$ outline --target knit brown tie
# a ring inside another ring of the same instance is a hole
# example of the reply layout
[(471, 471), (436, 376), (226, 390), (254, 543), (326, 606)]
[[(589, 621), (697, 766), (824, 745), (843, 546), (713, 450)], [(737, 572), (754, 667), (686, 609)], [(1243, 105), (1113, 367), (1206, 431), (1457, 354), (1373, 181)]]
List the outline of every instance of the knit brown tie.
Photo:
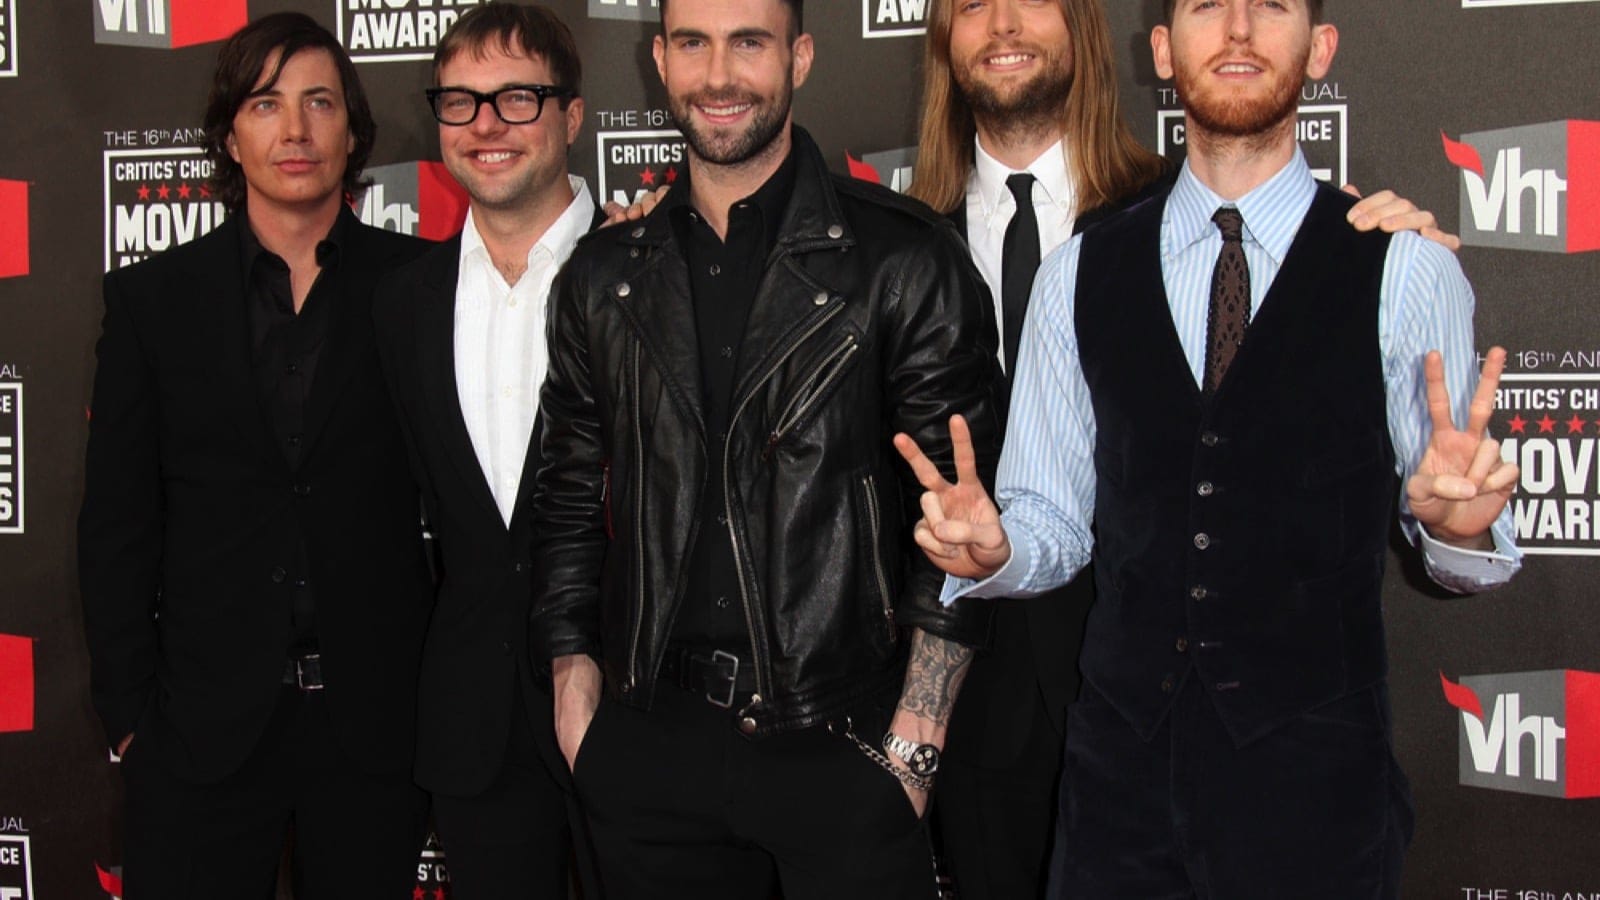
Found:
[(1249, 273), (1242, 244), (1242, 216), (1236, 208), (1222, 207), (1212, 217), (1223, 237), (1222, 248), (1213, 272), (1208, 318), (1205, 366), (1205, 390), (1213, 393), (1220, 384), (1244, 339), (1250, 320), (1250, 292)]

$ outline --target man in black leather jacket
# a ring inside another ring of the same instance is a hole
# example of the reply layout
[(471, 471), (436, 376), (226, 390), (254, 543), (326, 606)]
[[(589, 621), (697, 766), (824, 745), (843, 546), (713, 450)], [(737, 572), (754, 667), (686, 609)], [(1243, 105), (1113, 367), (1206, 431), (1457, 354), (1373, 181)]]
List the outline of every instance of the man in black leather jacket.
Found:
[[(952, 226), (926, 208), (875, 186), (832, 177), (812, 139), (790, 122), (789, 99), (812, 63), (798, 0), (670, 0), (654, 52), (676, 118), (691, 144), (686, 181), (642, 222), (593, 234), (581, 242), (552, 295), (550, 373), (540, 403), (546, 428), (536, 494), (534, 651), (553, 667), (557, 735), (590, 818), (608, 896), (768, 896), (775, 881), (787, 896), (933, 897), (935, 888), (923, 812), (948, 717), (973, 646), (985, 640), (989, 610), (982, 604), (939, 605), (940, 575), (911, 542), (920, 487), (890, 445), (896, 431), (913, 435), (946, 470), (991, 471), (995, 453), (996, 334), (986, 290)], [(957, 413), (971, 425), (977, 458), (952, 461), (947, 423)]]

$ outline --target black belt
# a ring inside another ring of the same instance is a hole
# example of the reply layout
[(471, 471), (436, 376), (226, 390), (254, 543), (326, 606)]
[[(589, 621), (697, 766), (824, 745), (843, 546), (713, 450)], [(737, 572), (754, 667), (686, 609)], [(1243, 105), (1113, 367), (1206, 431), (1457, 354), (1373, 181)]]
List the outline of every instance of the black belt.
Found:
[(286, 659), (282, 680), (283, 685), (291, 685), (304, 692), (319, 691), (324, 690), (324, 684), (319, 653), (310, 653)]
[(732, 707), (736, 695), (752, 693), (756, 690), (756, 672), (751, 664), (726, 651), (668, 646), (659, 670), (659, 679), (693, 693), (702, 694), (707, 702), (724, 709)]

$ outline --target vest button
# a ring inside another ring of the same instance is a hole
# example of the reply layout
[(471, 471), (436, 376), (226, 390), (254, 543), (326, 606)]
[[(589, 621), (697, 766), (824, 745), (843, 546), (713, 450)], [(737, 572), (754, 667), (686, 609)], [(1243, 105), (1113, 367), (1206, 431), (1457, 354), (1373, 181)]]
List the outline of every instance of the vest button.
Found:
[(740, 732), (746, 735), (753, 735), (757, 729), (757, 721), (752, 717), (746, 716), (740, 718), (738, 724), (738, 728)]
[(1197, 494), (1202, 497), (1209, 497), (1213, 495), (1215, 491), (1214, 483), (1208, 481), (1200, 481), (1196, 488)]
[(1204, 586), (1196, 585), (1191, 588), (1189, 594), (1191, 598), (1196, 601), (1200, 601), (1204, 600), (1208, 597), (1209, 593), (1208, 589)]
[(1214, 447), (1219, 443), (1220, 439), (1216, 433), (1209, 431), (1205, 431), (1200, 437), (1201, 443), (1207, 447)]
[(1196, 549), (1205, 550), (1211, 545), (1211, 539), (1206, 533), (1202, 532), (1196, 534), (1193, 539), (1193, 543)]
[(1178, 637), (1175, 643), (1175, 648), (1176, 652), (1181, 653), (1186, 652), (1188, 647), (1188, 643), (1185, 637)]

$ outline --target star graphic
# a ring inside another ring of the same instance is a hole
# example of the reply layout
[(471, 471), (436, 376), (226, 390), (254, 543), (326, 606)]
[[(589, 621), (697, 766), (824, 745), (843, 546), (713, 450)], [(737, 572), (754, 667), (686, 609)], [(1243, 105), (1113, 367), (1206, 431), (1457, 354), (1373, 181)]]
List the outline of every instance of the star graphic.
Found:
[(1519, 434), (1526, 433), (1525, 431), (1528, 421), (1523, 419), (1518, 412), (1507, 422), (1510, 432)]
[(144, 201), (149, 199), (150, 191), (148, 184), (141, 184), (138, 189), (137, 194), (139, 200)]
[(1554, 433), (1554, 429), (1556, 422), (1547, 413), (1535, 423), (1539, 426), (1539, 433)]
[(205, 199), (209, 198), (212, 196), (207, 184), (202, 183), (199, 189), (199, 194), (200, 198)]
[(157, 190), (157, 195), (159, 199), (165, 200), (169, 198), (171, 192), (169, 187), (164, 181)]
[(446, 900), (446, 890), (441, 886), (434, 889), (433, 893), (435, 900)]
[(673, 184), (677, 180), (678, 174), (675, 166), (673, 167), (669, 167), (665, 172), (665, 182), (668, 184)]
[(192, 192), (190, 187), (186, 182), (181, 184), (177, 192), (180, 199), (189, 199)]
[(1581, 417), (1574, 413), (1573, 417), (1564, 423), (1568, 429), (1568, 434), (1582, 434), (1586, 422)]
[(426, 900), (426, 895), (427, 893), (421, 885), (418, 885), (413, 888), (412, 900)]
[(640, 174), (640, 180), (642, 185), (648, 185), (653, 186), (656, 182), (656, 172), (647, 166)]

